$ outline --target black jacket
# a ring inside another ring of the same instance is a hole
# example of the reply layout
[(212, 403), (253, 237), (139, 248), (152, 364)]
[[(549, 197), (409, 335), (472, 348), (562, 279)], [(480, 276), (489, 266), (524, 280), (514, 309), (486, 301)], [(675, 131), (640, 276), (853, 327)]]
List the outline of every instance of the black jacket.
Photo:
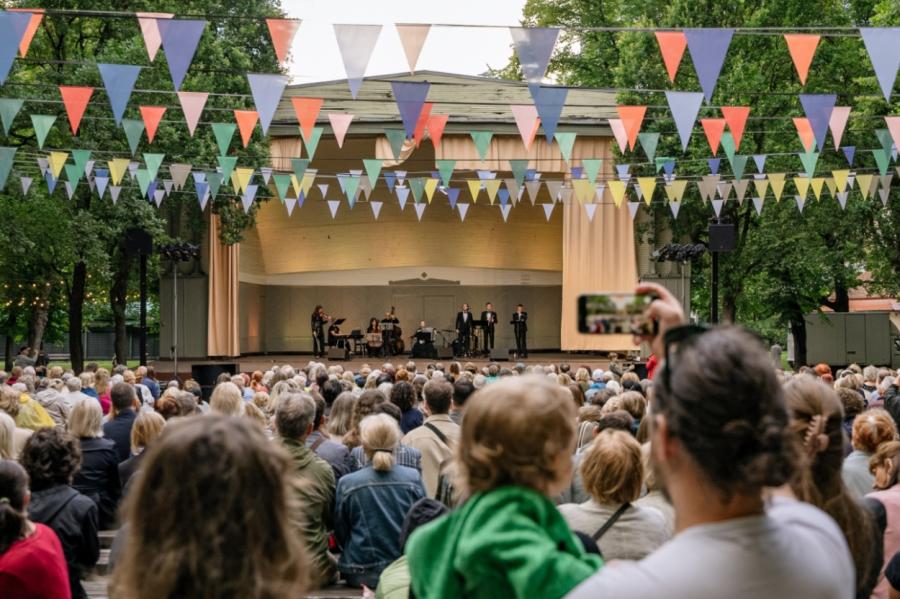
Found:
[(103, 429), (104, 437), (115, 442), (118, 461), (122, 462), (126, 460), (131, 456), (130, 445), (131, 432), (136, 416), (134, 409), (127, 409), (118, 413), (114, 419), (107, 422), (103, 425)]
[(116, 512), (121, 494), (118, 467), (119, 460), (116, 451), (116, 446), (113, 440), (102, 438), (80, 438), (82, 453), (82, 468), (76, 473), (72, 486), (95, 502), (100, 510), (99, 517), (101, 529), (115, 528)]
[(484, 321), (488, 321), (489, 314), (491, 317), (491, 324), (486, 326), (492, 327), (496, 325), (497, 321), (497, 313), (494, 311), (490, 311), (484, 310), (486, 311), (482, 311), (480, 320)]
[(468, 311), (468, 315), (466, 319), (463, 318), (463, 312), (459, 311), (456, 318), (455, 329), (461, 334), (467, 334), (471, 332), (472, 322), (474, 317), (472, 313)]
[(520, 319), (519, 314), (515, 311), (512, 315), (510, 323), (517, 327), (521, 327), (523, 332), (527, 331), (527, 319), (528, 317), (527, 312), (522, 312)]
[(59, 485), (32, 493), (28, 509), (29, 518), (33, 521), (46, 525), (54, 531), (59, 539), (63, 548), (68, 568), (72, 597), (76, 599), (88, 597), (79, 580), (88, 574), (98, 561), (100, 553), (100, 547), (98, 537), (98, 509), (93, 501), (66, 485)]

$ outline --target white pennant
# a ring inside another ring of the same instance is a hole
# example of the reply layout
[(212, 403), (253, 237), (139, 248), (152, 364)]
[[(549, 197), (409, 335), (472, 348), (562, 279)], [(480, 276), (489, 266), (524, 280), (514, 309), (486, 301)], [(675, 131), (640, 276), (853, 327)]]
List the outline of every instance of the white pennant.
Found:
[(798, 210), (801, 214), (802, 214), (805, 204), (805, 198), (799, 195), (795, 195), (795, 199)]
[(22, 188), (23, 195), (27, 195), (28, 192), (33, 181), (32, 177), (20, 176), (20, 181)]
[(714, 199), (711, 201), (713, 208), (716, 217), (719, 217), (725, 200), (719, 199)]
[(844, 209), (845, 211), (849, 192), (845, 191), (837, 193), (837, 199), (840, 206), (843, 211)]
[(584, 208), (587, 214), (589, 222), (592, 222), (594, 218), (598, 204), (591, 203), (589, 204), (584, 204)]
[(672, 201), (668, 203), (674, 219), (677, 219), (680, 209), (681, 201)]
[(545, 219), (549, 222), (552, 213), (556, 203), (545, 203), (541, 205), (545, 213)]
[(500, 208), (501, 214), (503, 218), (504, 222), (507, 222), (510, 211), (512, 207), (509, 203), (505, 205), (501, 205)]
[(109, 181), (109, 177), (96, 177), (95, 180), (96, 186), (98, 193), (99, 198), (102, 199), (105, 194), (106, 189)]
[(289, 218), (291, 216), (294, 209), (297, 203), (297, 198), (286, 197), (284, 201), (285, 207)]
[(383, 202), (379, 201), (370, 201), (370, 207), (372, 211), (375, 220), (379, 218), (381, 207), (382, 209)]
[(425, 203), (415, 203), (414, 206), (418, 221), (421, 222), (424, 211), (425, 211), (426, 205)]
[(259, 169), (264, 182), (264, 183), (268, 185), (273, 171), (272, 167), (263, 167)]
[(258, 188), (258, 184), (248, 184), (242, 197), (242, 202), (245, 213), (249, 213), (249, 211), (252, 206), (256, 196)]
[(628, 211), (632, 220), (635, 218), (638, 209), (641, 203), (638, 202), (627, 202)]
[(157, 208), (159, 208), (165, 196), (165, 189), (156, 189), (154, 192), (154, 200), (156, 204)]
[(460, 216), (460, 220), (464, 222), (469, 208), (469, 203), (457, 203), (457, 208)]
[(334, 219), (337, 211), (341, 201), (335, 200), (328, 200), (327, 203), (333, 220)]
[(884, 187), (878, 190), (879, 195), (884, 207), (887, 207), (889, 198), (890, 188)]
[(397, 195), (401, 211), (404, 211), (410, 192), (410, 188), (406, 187), (402, 187), (398, 185), (394, 188)]
[(117, 203), (121, 190), (121, 186), (110, 186), (111, 199), (114, 205)]
[(756, 211), (757, 215), (760, 215), (763, 207), (763, 198), (759, 197), (755, 197), (752, 199), (754, 207)]
[(74, 194), (75, 186), (71, 182), (67, 181), (65, 183), (65, 187), (67, 195), (69, 200), (71, 200)]

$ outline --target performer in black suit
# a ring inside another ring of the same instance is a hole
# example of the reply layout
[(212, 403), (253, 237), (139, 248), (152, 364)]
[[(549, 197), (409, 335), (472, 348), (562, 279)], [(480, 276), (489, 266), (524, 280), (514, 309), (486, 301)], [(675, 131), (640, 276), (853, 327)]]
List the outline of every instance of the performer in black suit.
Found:
[(518, 357), (523, 358), (528, 358), (528, 353), (526, 340), (527, 328), (527, 315), (522, 304), (518, 304), (510, 322), (514, 327), (516, 343), (516, 352)]
[(324, 329), (325, 325), (331, 318), (325, 313), (324, 309), (321, 305), (317, 305), (314, 310), (311, 316), (311, 326), (314, 348), (314, 356), (320, 357), (325, 355), (325, 333)]
[(469, 304), (463, 303), (461, 311), (457, 313), (455, 328), (458, 338), (459, 345), (462, 349), (464, 356), (470, 356), (470, 341), (472, 329), (472, 315), (469, 310)]
[(482, 311), (480, 320), (484, 322), (484, 350), (487, 354), (494, 348), (494, 340), (495, 326), (497, 322), (497, 315), (493, 308), (492, 303), (487, 302), (484, 311)]

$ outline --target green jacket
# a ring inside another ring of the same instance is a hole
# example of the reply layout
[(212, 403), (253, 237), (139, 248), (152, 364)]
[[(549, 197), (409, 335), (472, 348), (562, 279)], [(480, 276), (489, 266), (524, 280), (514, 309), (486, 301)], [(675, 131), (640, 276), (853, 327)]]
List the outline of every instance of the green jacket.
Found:
[(303, 443), (296, 440), (282, 438), (281, 442), (292, 457), (298, 479), (295, 483), (298, 513), (293, 515), (293, 519), (301, 532), (309, 553), (314, 560), (315, 575), (323, 585), (331, 582), (335, 571), (335, 565), (328, 552), (328, 536), (333, 527), (333, 519), (336, 483), (332, 467), (318, 456)]
[(559, 599), (603, 566), (600, 556), (586, 554), (580, 541), (576, 538), (551, 501), (536, 491), (521, 487), (508, 486), (473, 496), (455, 511), (415, 531), (407, 542), (406, 551), (409, 562), (413, 593), (417, 599), (436, 599), (448, 597), (464, 597), (494, 599), (507, 598), (530, 598)]

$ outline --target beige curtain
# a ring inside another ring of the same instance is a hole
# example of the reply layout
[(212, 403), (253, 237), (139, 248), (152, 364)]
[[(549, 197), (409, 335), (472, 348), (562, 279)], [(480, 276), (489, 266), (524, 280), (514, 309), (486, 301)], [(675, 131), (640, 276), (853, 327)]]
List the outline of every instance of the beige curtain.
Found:
[(219, 243), (219, 216), (211, 213), (209, 231), (209, 283), (207, 352), (209, 356), (224, 357), (240, 356), (239, 329), (239, 260), (240, 252), (239, 243), (228, 246)]
[(270, 137), (270, 155), (271, 167), (279, 171), (292, 171), (291, 159), (303, 156), (302, 143), (302, 139), (298, 136), (296, 137)]

